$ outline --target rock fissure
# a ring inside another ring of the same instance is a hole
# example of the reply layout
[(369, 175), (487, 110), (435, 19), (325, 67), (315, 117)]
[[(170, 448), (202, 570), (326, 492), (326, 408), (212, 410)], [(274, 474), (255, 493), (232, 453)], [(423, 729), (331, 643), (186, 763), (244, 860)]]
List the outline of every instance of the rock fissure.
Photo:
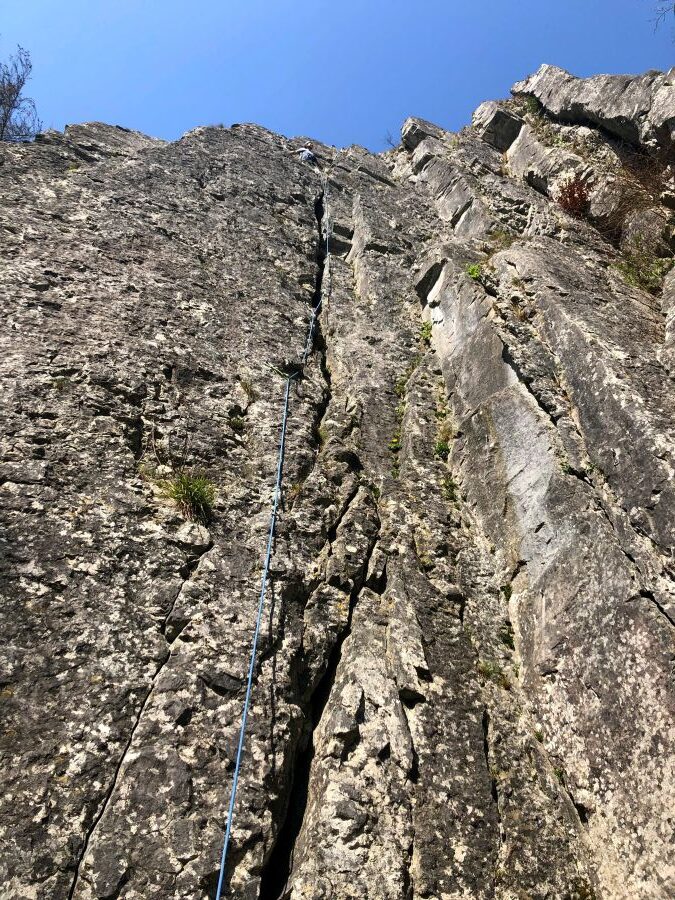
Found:
[[(68, 900), (74, 899), (80, 877), (80, 870), (97, 828), (110, 804), (117, 789), (127, 757), (131, 749), (135, 735), (141, 723), (144, 713), (147, 708), (158, 680), (172, 656), (172, 642), (167, 639), (170, 648), (158, 665), (150, 681), (149, 687), (135, 717), (127, 740), (118, 759), (109, 787), (105, 794), (99, 810), (92, 820), (91, 824), (85, 835), (81, 851), (75, 867), (75, 872), (68, 895)], [(171, 605), (170, 609), (160, 627), (160, 632), (166, 639), (166, 628), (177, 601), (185, 585), (192, 577), (204, 555), (214, 546), (210, 540), (208, 547), (194, 560), (187, 564), (188, 572)], [(125, 875), (121, 881), (115, 896), (118, 896), (127, 879)]]
[(157, 680), (171, 657), (171, 648), (158, 666), (153, 676), (148, 690), (135, 718), (127, 741), (121, 752), (110, 783), (98, 812), (94, 817), (85, 835), (83, 845), (76, 865), (71, 887), (68, 893), (68, 900), (73, 900), (80, 878), (80, 871), (82, 864), (85, 859), (94, 835), (110, 804), (120, 779), (122, 771), (135, 736), (156, 684)]
[(260, 900), (281, 900), (286, 896), (285, 892), (292, 872), (296, 843), (302, 828), (308, 801), (310, 780), (315, 750), (313, 738), (314, 732), (319, 725), (333, 690), (344, 643), (351, 634), (353, 615), (358, 599), (378, 537), (379, 531), (372, 540), (361, 568), (361, 573), (350, 594), (348, 617), (344, 628), (337, 637), (329, 656), (323, 673), (308, 701), (305, 714), (308, 727), (294, 764), (284, 818), (276, 837), (273, 847), (261, 873), (259, 895)]

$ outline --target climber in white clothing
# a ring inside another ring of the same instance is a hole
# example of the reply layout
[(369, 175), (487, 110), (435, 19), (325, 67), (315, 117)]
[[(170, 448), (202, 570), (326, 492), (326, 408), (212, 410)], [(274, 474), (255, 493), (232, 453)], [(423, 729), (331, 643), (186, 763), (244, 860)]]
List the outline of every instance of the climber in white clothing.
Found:
[(297, 153), (301, 161), (315, 164), (319, 164), (317, 158), (312, 149), (312, 144), (308, 142), (308, 144), (291, 152)]

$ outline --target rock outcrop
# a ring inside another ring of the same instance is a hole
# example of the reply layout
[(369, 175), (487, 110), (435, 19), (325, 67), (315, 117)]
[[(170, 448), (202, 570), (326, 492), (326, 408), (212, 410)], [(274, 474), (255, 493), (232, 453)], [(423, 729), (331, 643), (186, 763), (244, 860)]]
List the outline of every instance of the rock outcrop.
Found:
[(45, 133), (32, 145), (0, 146), (3, 351), (0, 363), (2, 411), (2, 764), (0, 897), (10, 900), (93, 900), (214, 897), (274, 481), (285, 373), (302, 355), (310, 309), (321, 301), (318, 338), (291, 397), (283, 490), (227, 875), (228, 895), (249, 900), (526, 900), (665, 900), (675, 894), (673, 741), (675, 313), (674, 73), (579, 79), (548, 65), (515, 87), (513, 99), (481, 105), (472, 126), (455, 135), (417, 118), (404, 123), (401, 146), (382, 155), (315, 144), (320, 166), (300, 164), (292, 151), (298, 144), (253, 125), (197, 129), (173, 144), (98, 123)]

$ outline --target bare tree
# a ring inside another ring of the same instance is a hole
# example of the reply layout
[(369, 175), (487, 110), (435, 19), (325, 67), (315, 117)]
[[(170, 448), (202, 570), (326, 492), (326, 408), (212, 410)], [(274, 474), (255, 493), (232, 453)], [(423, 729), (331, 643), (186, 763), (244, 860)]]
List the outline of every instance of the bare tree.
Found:
[(20, 142), (32, 140), (42, 127), (33, 99), (24, 96), (24, 90), (32, 69), (30, 53), (18, 45), (17, 50), (6, 63), (0, 62), (0, 141)]
[(655, 26), (659, 27), (667, 18), (671, 13), (675, 18), (675, 3), (670, 0), (660, 0), (656, 4), (656, 13)]

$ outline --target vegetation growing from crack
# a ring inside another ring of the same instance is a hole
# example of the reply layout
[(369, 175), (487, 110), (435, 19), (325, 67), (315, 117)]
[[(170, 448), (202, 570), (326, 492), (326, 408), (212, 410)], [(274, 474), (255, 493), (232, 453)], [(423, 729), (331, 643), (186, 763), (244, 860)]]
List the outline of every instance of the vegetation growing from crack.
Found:
[(657, 256), (652, 246), (644, 237), (636, 236), (623, 252), (623, 257), (615, 266), (628, 283), (654, 294), (660, 290), (665, 276), (673, 265), (674, 260)]
[(233, 415), (229, 417), (228, 423), (231, 429), (236, 433), (242, 435), (245, 429), (245, 421), (243, 417), (237, 415)]
[(440, 458), (444, 461), (447, 461), (449, 455), (450, 449), (449, 445), (447, 441), (443, 439), (438, 439), (435, 444), (434, 448), (434, 452), (436, 456)]
[(432, 324), (430, 320), (423, 322), (419, 332), (419, 340), (425, 347), (429, 347), (431, 343), (432, 331)]
[(512, 651), (515, 650), (514, 634), (511, 622), (507, 621), (502, 624), (499, 631), (499, 639), (506, 647)]
[(396, 394), (399, 398), (403, 398), (405, 394), (408, 381), (418, 366), (422, 357), (416, 356), (409, 364), (402, 375), (396, 380), (394, 389)]
[(172, 478), (160, 481), (159, 486), (165, 496), (174, 501), (185, 518), (206, 523), (210, 520), (215, 499), (215, 488), (211, 481), (203, 473), (196, 471), (183, 471)]
[(587, 184), (577, 172), (562, 182), (555, 199), (559, 206), (570, 215), (575, 218), (581, 219), (587, 217), (589, 202), (589, 193)]
[(503, 585), (500, 589), (504, 597), (507, 602), (511, 599), (512, 593), (512, 585), (509, 583)]
[(157, 437), (155, 424), (153, 424), (147, 438), (141, 457), (138, 462), (138, 470), (141, 477), (154, 483), (162, 496), (173, 501), (186, 519), (207, 524), (211, 520), (216, 494), (215, 487), (205, 473), (194, 467), (187, 466), (190, 440), (187, 428), (184, 435), (181, 451), (172, 451), (170, 434), (162, 443)]
[(490, 681), (507, 690), (510, 690), (511, 684), (501, 665), (495, 661), (482, 659), (477, 662), (477, 669), (480, 675), (486, 680)]
[(240, 384), (249, 401), (249, 402), (253, 403), (257, 400), (259, 396), (257, 391), (254, 386), (252, 381), (247, 378), (240, 377)]
[(450, 502), (455, 503), (458, 501), (458, 487), (451, 474), (447, 474), (442, 477), (441, 488), (442, 494), (445, 499)]
[(489, 236), (489, 241), (491, 245), (491, 252), (494, 253), (507, 249), (520, 237), (516, 233), (503, 229), (495, 229)]
[(442, 419), (439, 423), (434, 450), (435, 455), (444, 461), (447, 461), (450, 451), (450, 446), (453, 439), (453, 429), (451, 423), (446, 419)]

